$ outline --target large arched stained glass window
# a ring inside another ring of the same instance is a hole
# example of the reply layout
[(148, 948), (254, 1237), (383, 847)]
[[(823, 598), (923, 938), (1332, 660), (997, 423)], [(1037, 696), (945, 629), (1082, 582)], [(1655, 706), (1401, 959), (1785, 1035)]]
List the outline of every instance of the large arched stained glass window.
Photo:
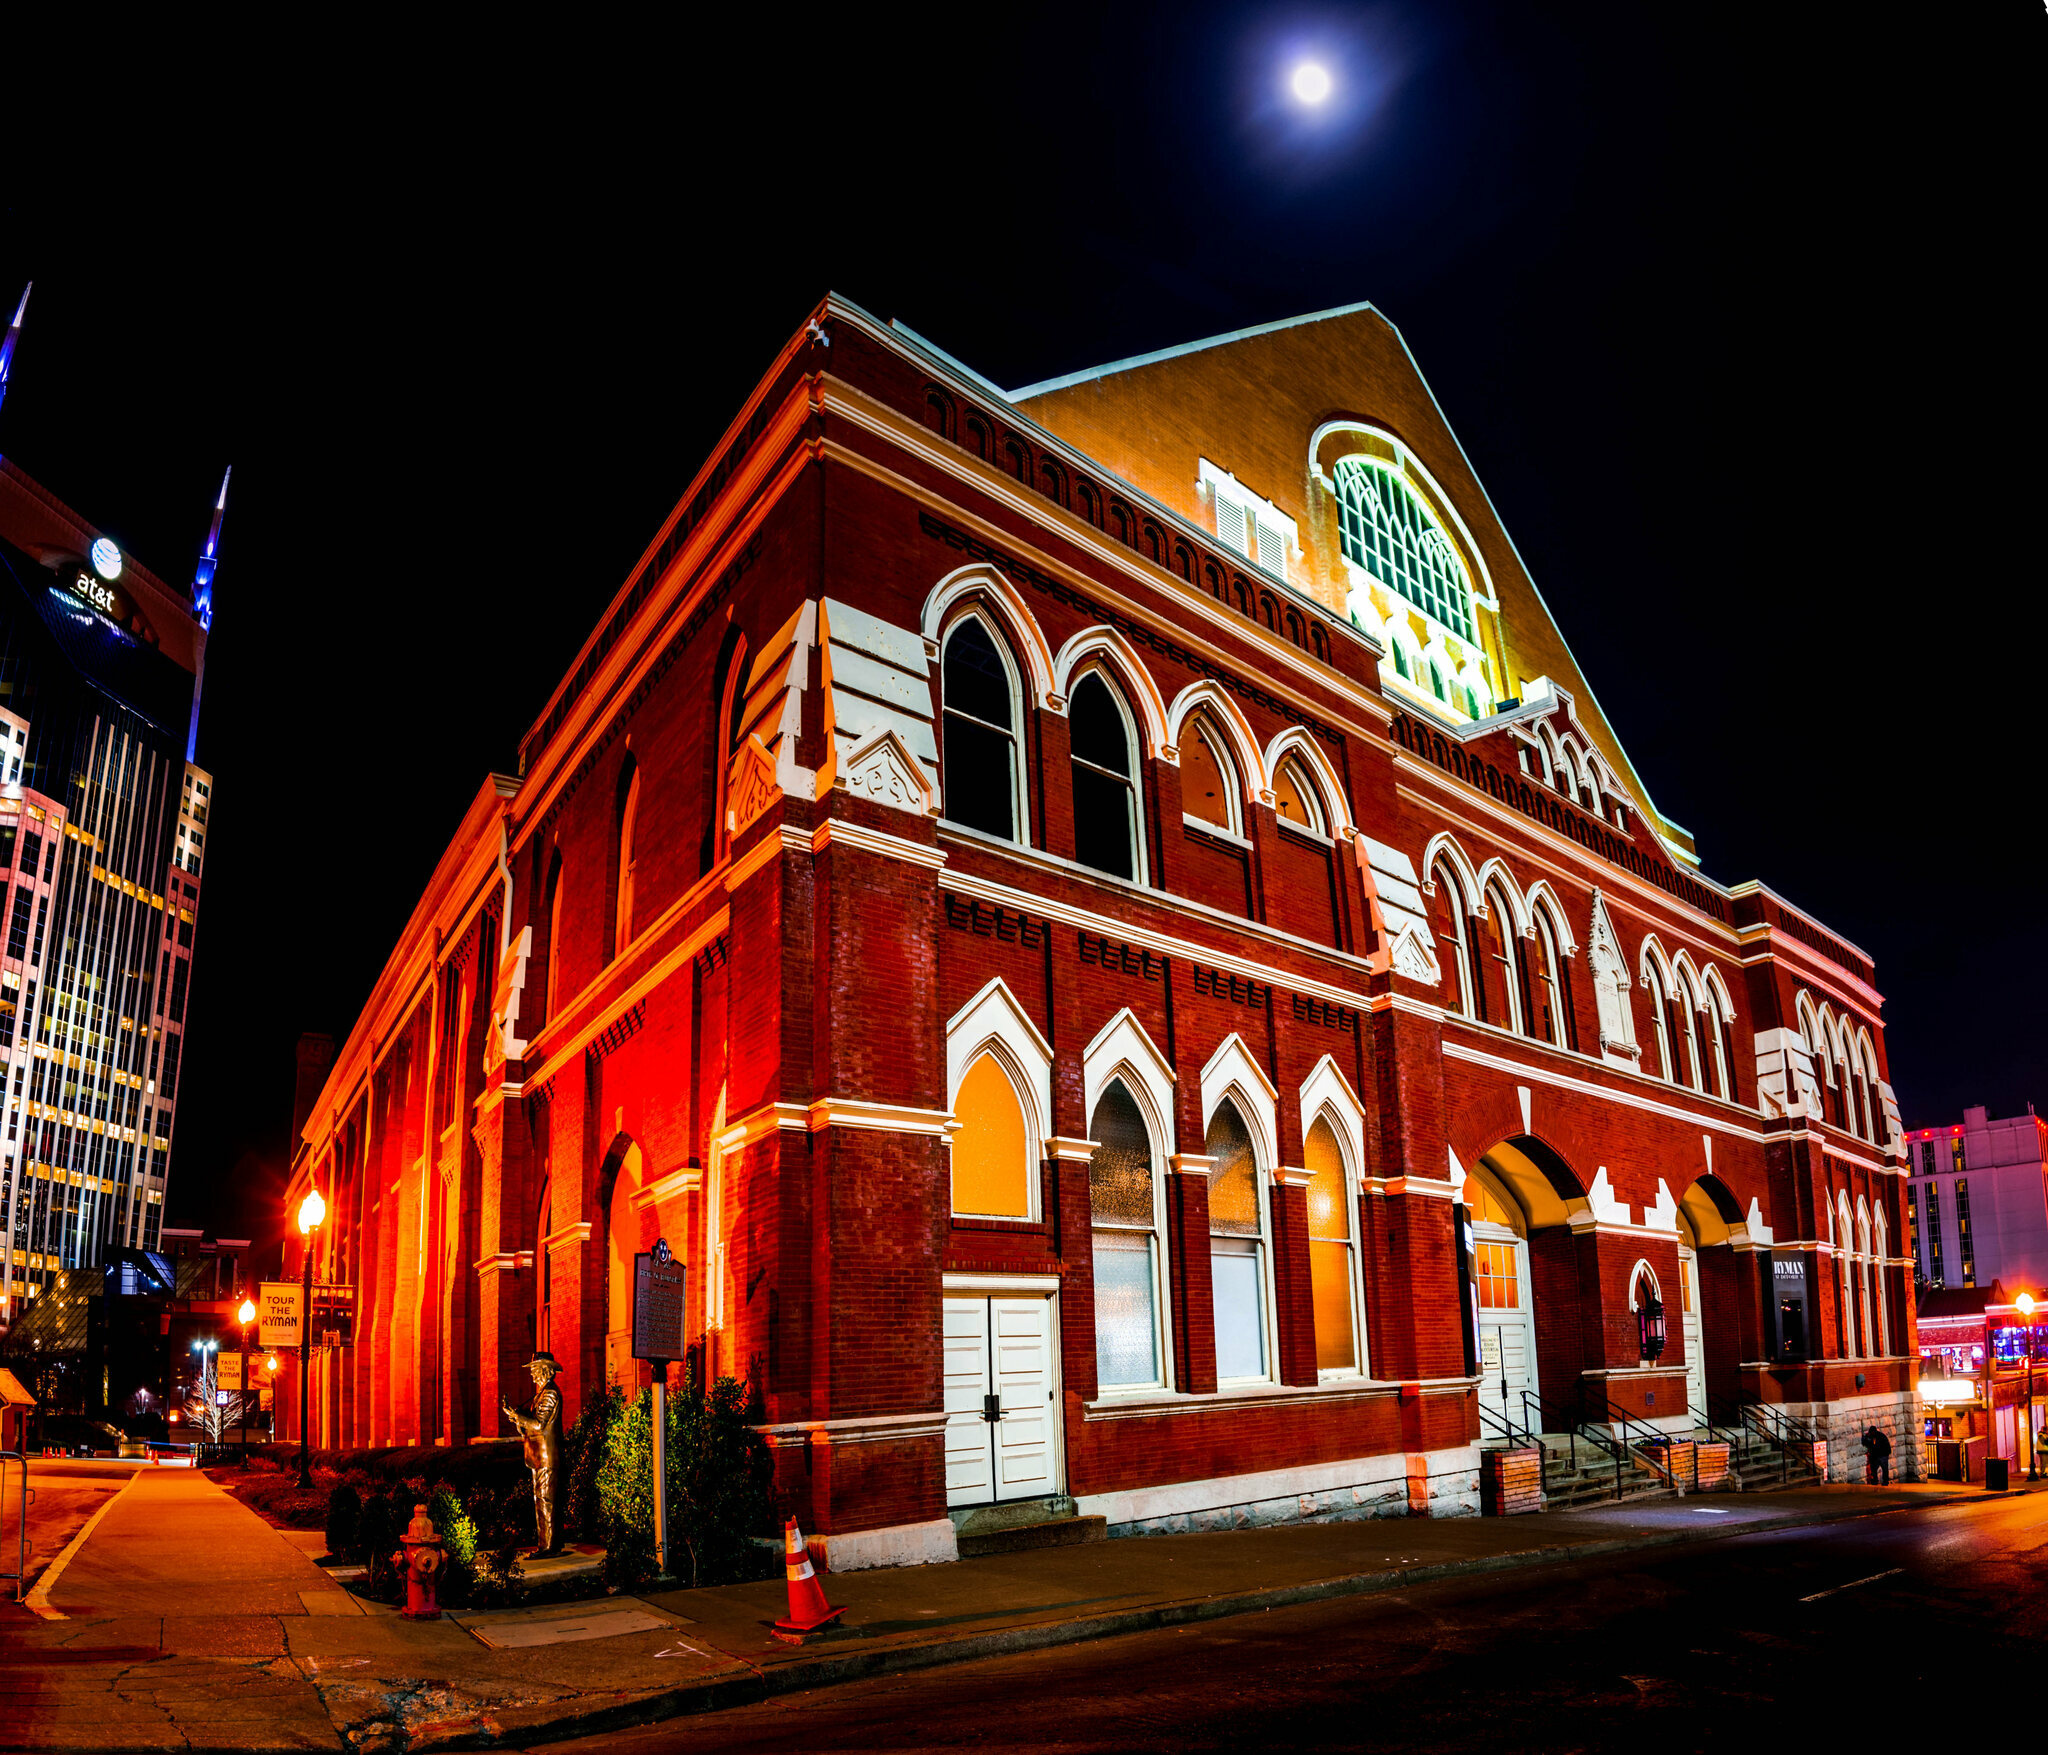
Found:
[(1438, 524), (1392, 464), (1370, 456), (1347, 456), (1336, 462), (1335, 477), (1339, 491), (1343, 550), (1348, 559), (1446, 628), (1468, 641), (1474, 638), (1471, 588), (1462, 561)]

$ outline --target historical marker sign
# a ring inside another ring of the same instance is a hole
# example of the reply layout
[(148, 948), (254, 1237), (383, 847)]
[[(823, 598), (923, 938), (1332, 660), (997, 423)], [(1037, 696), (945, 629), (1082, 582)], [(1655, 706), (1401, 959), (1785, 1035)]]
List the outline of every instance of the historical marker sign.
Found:
[(658, 1239), (652, 1251), (634, 1255), (633, 1356), (636, 1360), (671, 1361), (685, 1357), (685, 1265), (674, 1261), (665, 1239)]

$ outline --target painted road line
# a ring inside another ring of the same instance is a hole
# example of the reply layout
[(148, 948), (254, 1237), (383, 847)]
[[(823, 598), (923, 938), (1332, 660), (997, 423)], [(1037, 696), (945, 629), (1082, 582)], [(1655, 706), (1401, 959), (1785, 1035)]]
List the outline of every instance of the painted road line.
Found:
[(1904, 1568), (1895, 1568), (1810, 1595), (1799, 1599), (1803, 1603), (1808, 1603), (1896, 1575), (1904, 1571)]
[(61, 1553), (52, 1561), (26, 1599), (26, 1606), (45, 1620), (62, 1620), (70, 1617), (48, 1605), (51, 1591), (66, 1568), (113, 1506), (142, 1476), (137, 1470), (96, 1510)]

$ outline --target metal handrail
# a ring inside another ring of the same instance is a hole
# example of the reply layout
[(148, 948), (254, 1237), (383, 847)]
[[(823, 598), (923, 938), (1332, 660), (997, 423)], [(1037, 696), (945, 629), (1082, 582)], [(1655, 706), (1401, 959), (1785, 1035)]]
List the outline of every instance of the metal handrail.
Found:
[(20, 1603), (25, 1593), (26, 1559), (31, 1546), (27, 1537), (28, 1512), (34, 1496), (28, 1482), (28, 1466), (26, 1452), (0, 1452), (0, 1509), (5, 1507), (5, 1465), (9, 1462), (19, 1463), (21, 1471), (21, 1490), (16, 1569), (10, 1573), (0, 1573), (0, 1580), (12, 1579), (16, 1584), (16, 1600)]
[[(1586, 1425), (1579, 1409), (1532, 1391), (1523, 1391), (1525, 1423), (1532, 1430), (1548, 1430), (1548, 1426), (1539, 1426), (1539, 1421), (1546, 1416), (1556, 1419), (1562, 1432), (1568, 1437), (1573, 1473), (1578, 1472), (1577, 1446), (1582, 1436), (1598, 1451), (1604, 1451), (1619, 1462), (1619, 1452), (1612, 1440)], [(1533, 1402), (1538, 1412), (1538, 1420), (1529, 1420), (1528, 1409)]]
[[(1680, 1492), (1670, 1461), (1670, 1435), (1646, 1424), (1603, 1394), (1602, 1398), (1608, 1422), (1621, 1428), (1623, 1445), (1632, 1457), (1645, 1450), (1650, 1453), (1649, 1459), (1675, 1493)], [(1620, 1497), (1620, 1478), (1617, 1474), (1617, 1497)], [(1695, 1488), (1697, 1484), (1697, 1472), (1695, 1467)], [(1663, 1454), (1661, 1458), (1656, 1453), (1661, 1450)]]

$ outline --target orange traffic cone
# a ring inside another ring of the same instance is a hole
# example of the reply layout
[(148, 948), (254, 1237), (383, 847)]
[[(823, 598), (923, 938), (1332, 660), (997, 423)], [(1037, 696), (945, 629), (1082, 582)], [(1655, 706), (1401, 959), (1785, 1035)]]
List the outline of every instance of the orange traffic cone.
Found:
[(788, 1642), (801, 1643), (804, 1637), (835, 1620), (844, 1612), (844, 1606), (835, 1607), (828, 1604), (796, 1521), (792, 1518), (785, 1523), (785, 1556), (789, 1603), (788, 1617), (772, 1625), (774, 1634)]

